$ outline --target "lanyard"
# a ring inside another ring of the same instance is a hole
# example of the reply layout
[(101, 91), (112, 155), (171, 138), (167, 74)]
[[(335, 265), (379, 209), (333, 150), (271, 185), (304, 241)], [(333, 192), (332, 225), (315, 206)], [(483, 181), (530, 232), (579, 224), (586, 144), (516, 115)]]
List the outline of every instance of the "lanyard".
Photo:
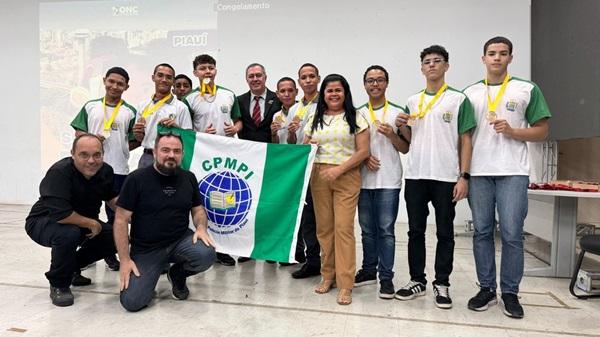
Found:
[(209, 94), (210, 96), (214, 96), (216, 95), (217, 87), (215, 83), (212, 88), (209, 86), (210, 80), (211, 79), (205, 79), (201, 84), (200, 95)]
[(307, 103), (306, 107), (301, 99), (299, 103), (300, 105), (297, 109), (295, 115), (295, 117), (297, 117), (302, 120), (309, 109), (314, 100), (318, 97), (318, 93)]
[(427, 105), (423, 111), (423, 107), (425, 94), (425, 89), (421, 92), (419, 104), (418, 106), (419, 112), (420, 113), (416, 114), (411, 115), (415, 118), (423, 119), (425, 116), (435, 103), (445, 91), (448, 87), (448, 86), (445, 82), (444, 84), (437, 92), (433, 98)]
[(503, 96), (509, 80), (510, 80), (510, 76), (507, 74), (504, 79), (498, 93), (493, 101), (492, 100), (489, 91), (487, 77), (484, 81), (486, 88), (487, 95), (488, 109), (490, 113), (494, 113)]
[(171, 98), (172, 98), (172, 94), (170, 92), (168, 95), (160, 100), (155, 104), (151, 107), (150, 108), (151, 103), (148, 104), (143, 111), (142, 116), (144, 118), (146, 118), (151, 115), (159, 109), (165, 102)]
[[(372, 105), (370, 101), (368, 103), (368, 107), (372, 123), (376, 123), (378, 122)], [(383, 107), (383, 113), (381, 119), (381, 123), (385, 123), (385, 116), (389, 105), (387, 99)]]
[(116, 117), (123, 102), (122, 98), (120, 100), (113, 110), (111, 115), (109, 119), (107, 119), (106, 105), (106, 101), (105, 96), (102, 101), (104, 116), (104, 124), (103, 122), (104, 127), (104, 131), (109, 131)]

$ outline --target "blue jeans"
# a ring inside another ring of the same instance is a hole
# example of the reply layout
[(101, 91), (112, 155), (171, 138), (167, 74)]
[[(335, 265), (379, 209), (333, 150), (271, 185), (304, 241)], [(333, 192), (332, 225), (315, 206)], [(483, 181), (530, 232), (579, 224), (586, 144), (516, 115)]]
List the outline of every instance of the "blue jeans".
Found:
[(495, 290), (496, 284), (495, 244), (494, 240), (496, 207), (498, 212), (502, 244), (500, 282), (501, 293), (519, 294), (519, 285), (523, 275), (524, 263), (523, 240), (523, 228), (528, 208), (527, 188), (529, 183), (529, 176), (472, 176), (469, 185), (469, 193), (468, 200), (472, 212), (474, 225), (473, 248), (478, 280), (481, 286)]
[(393, 271), (395, 252), (395, 238), (394, 229), (398, 211), (400, 189), (361, 189), (359, 197), (358, 206), (359, 223), (361, 228), (363, 251), (363, 256), (362, 269), (369, 274), (379, 273), (379, 280), (392, 280), (394, 275)]
[(170, 245), (139, 254), (132, 255), (132, 259), (135, 263), (140, 273), (139, 278), (131, 273), (128, 288), (122, 291), (120, 295), (120, 301), (123, 307), (129, 311), (139, 311), (148, 305), (154, 296), (154, 290), (160, 276), (161, 272), (167, 263), (175, 263), (171, 268), (182, 269), (185, 277), (197, 274), (206, 270), (213, 264), (216, 257), (214, 247), (208, 247), (200, 240), (195, 244), (192, 243), (193, 231), (189, 230), (181, 239)]

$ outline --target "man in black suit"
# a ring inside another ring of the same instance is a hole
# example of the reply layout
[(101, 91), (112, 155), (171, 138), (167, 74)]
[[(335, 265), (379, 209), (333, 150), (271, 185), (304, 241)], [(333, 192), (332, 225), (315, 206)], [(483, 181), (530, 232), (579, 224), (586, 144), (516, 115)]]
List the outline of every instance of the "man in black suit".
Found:
[(244, 94), (237, 97), (240, 109), (243, 126), (242, 130), (238, 134), (239, 138), (249, 140), (263, 142), (271, 142), (271, 132), (270, 128), (274, 113), (281, 110), (281, 103), (274, 92), (266, 88), (266, 82), (267, 76), (263, 65), (256, 63), (252, 63), (246, 69), (246, 80), (249, 86), (250, 90)]

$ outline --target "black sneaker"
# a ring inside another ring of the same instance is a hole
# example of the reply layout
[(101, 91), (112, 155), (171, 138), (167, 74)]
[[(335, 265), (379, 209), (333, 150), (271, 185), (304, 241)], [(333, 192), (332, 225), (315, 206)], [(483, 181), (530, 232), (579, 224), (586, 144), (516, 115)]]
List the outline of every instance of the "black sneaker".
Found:
[(108, 268), (113, 271), (119, 271), (120, 265), (120, 263), (115, 255), (112, 255), (105, 258), (104, 259), (105, 262)]
[(507, 316), (513, 318), (524, 318), (524, 312), (522, 307), (519, 302), (518, 296), (516, 294), (506, 293), (501, 294), (503, 313)]
[(171, 267), (168, 272), (167, 275), (168, 280), (172, 286), (172, 295), (174, 299), (181, 300), (186, 300), (189, 295), (189, 290), (186, 284), (186, 277), (175, 272), (173, 267)]
[(240, 256), (239, 258), (238, 256), (237, 262), (239, 263), (243, 263), (251, 260), (251, 258), (249, 257), (244, 257)]
[(362, 269), (360, 270), (359, 270), (355, 277), (354, 286), (354, 287), (358, 287), (367, 285), (374, 284), (377, 282), (376, 274), (372, 274), (367, 272)]
[(394, 298), (401, 300), (410, 300), (418, 296), (423, 296), (426, 292), (426, 288), (424, 284), (417, 282), (411, 280), (410, 282), (396, 292)]
[(488, 309), (490, 305), (494, 305), (498, 303), (497, 302), (496, 292), (491, 290), (490, 288), (480, 288), (480, 291), (473, 297), (468, 301), (468, 309), (476, 311), (484, 311)]
[(380, 282), (379, 297), (383, 299), (393, 299), (394, 297), (395, 292), (393, 282), (390, 280), (381, 280)]
[(221, 264), (225, 266), (233, 266), (235, 265), (235, 261), (230, 255), (221, 253), (217, 253), (216, 256), (216, 262)]
[(282, 267), (286, 267), (296, 265), (299, 263), (291, 263), (285, 262), (281, 262), (278, 264)]
[(450, 309), (452, 306), (452, 301), (449, 294), (449, 287), (444, 285), (441, 285), (433, 284), (433, 290), (435, 298), (435, 305), (439, 308), (446, 309)]
[(89, 278), (83, 276), (80, 272), (77, 272), (73, 274), (71, 285), (76, 286), (87, 286), (91, 284), (92, 282), (93, 281)]
[(74, 296), (69, 288), (59, 288), (50, 286), (50, 297), (53, 304), (57, 306), (62, 307), (70, 306), (74, 304)]
[(301, 267), (301, 268), (295, 271), (291, 274), (293, 279), (302, 279), (316, 276), (320, 276), (320, 267), (312, 266), (306, 263)]

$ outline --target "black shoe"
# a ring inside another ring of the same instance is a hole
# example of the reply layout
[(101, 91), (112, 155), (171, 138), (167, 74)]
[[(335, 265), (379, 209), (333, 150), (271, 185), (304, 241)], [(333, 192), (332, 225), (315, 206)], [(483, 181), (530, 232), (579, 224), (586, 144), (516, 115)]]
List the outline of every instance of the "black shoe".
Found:
[(507, 316), (513, 318), (524, 318), (524, 312), (522, 307), (519, 302), (518, 296), (516, 294), (506, 293), (501, 294), (503, 313)]
[(450, 309), (452, 306), (452, 301), (449, 294), (449, 287), (444, 285), (434, 284), (433, 285), (433, 290), (435, 298), (434, 300), (435, 304), (438, 308), (446, 309)]
[(108, 268), (113, 271), (119, 271), (120, 265), (120, 263), (115, 255), (113, 255), (106, 257), (104, 260)]
[(380, 283), (379, 297), (383, 299), (393, 299), (394, 297), (395, 292), (393, 282), (390, 280), (381, 280)]
[(280, 262), (279, 265), (283, 267), (294, 266), (292, 265), (296, 265), (299, 263), (292, 263), (284, 262)]
[(270, 260), (266, 260), (266, 263), (271, 264), (275, 264), (276, 262), (277, 261)]
[(358, 287), (366, 285), (375, 284), (377, 281), (376, 274), (372, 274), (367, 272), (362, 269), (360, 270), (359, 270), (355, 277), (354, 286), (354, 287)]
[(221, 264), (225, 266), (233, 266), (235, 265), (235, 261), (230, 255), (221, 253), (217, 253), (216, 256), (216, 262)]
[(237, 262), (239, 263), (243, 263), (251, 260), (253, 259), (249, 257), (245, 257), (239, 256), (241, 257), (238, 257)]
[(73, 275), (71, 285), (76, 286), (87, 286), (91, 284), (92, 282), (93, 281), (89, 278), (83, 276), (80, 272), (77, 272)]
[(398, 290), (395, 294), (394, 298), (401, 300), (410, 300), (418, 296), (423, 296), (426, 292), (426, 288), (423, 283), (417, 282), (411, 280), (408, 284)]
[(57, 306), (62, 307), (70, 306), (74, 304), (74, 296), (69, 288), (59, 288), (50, 286), (50, 297), (53, 304)]
[(491, 290), (490, 288), (480, 288), (480, 291), (473, 297), (468, 301), (468, 309), (476, 311), (484, 311), (488, 309), (490, 305), (494, 305), (498, 303), (497, 302), (496, 292)]
[(306, 264), (305, 263), (302, 267), (291, 274), (293, 279), (302, 279), (311, 277), (316, 276), (320, 276), (320, 267), (313, 266)]
[(174, 299), (181, 300), (186, 300), (189, 295), (189, 290), (186, 284), (186, 278), (184, 275), (180, 275), (175, 269), (178, 268), (172, 266), (169, 270), (167, 274), (168, 280), (172, 286), (172, 295)]

